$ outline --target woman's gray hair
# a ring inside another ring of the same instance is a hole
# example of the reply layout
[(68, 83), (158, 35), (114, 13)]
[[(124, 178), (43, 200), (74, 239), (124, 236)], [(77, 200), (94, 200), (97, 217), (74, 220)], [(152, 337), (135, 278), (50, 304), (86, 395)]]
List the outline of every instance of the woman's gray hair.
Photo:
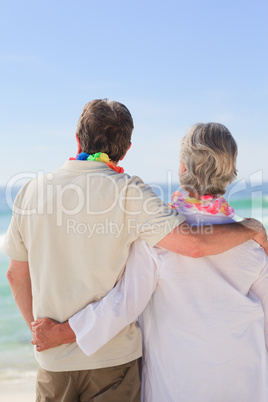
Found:
[(236, 164), (237, 150), (237, 145), (229, 130), (224, 125), (216, 123), (198, 123), (191, 128), (181, 141), (180, 160), (185, 163), (186, 171), (180, 175), (180, 182), (183, 189), (191, 193), (202, 195), (209, 194), (215, 196), (224, 194), (226, 190), (227, 185), (231, 183), (237, 176)]

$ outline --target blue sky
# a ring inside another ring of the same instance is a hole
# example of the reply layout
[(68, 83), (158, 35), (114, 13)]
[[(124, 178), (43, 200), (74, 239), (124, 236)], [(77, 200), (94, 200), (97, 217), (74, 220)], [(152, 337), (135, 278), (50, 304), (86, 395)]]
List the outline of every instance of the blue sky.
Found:
[(45, 0), (0, 0), (0, 75), (1, 85), (0, 98), (1, 114), (0, 123), (1, 141), (0, 184), (5, 186), (13, 177), (33, 175), (40, 171), (56, 170), (70, 156), (74, 156), (76, 151), (74, 135), (77, 121), (85, 103), (93, 99), (105, 97), (123, 102), (131, 111), (135, 125), (132, 148), (122, 164), (129, 174), (137, 174), (149, 183), (164, 182), (169, 174), (176, 183), (178, 166), (179, 141), (189, 127), (196, 122), (216, 121), (225, 124), (238, 142), (239, 150), (238, 166), (240, 179), (249, 179), (256, 172), (268, 181), (268, 0), (228, 0), (224, 2), (208, 0), (167, 0), (163, 1), (139, 0), (132, 1), (124, 0)]

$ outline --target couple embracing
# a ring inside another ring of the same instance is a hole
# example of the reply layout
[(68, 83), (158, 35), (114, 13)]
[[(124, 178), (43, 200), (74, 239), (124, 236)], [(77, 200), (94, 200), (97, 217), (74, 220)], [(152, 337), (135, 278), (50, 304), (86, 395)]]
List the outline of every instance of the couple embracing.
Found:
[[(22, 188), (15, 200), (12, 219), (3, 249), (10, 258), (8, 277), (16, 303), (33, 334), (36, 358), (39, 364), (36, 401), (153, 402), (263, 402), (268, 400), (268, 335), (268, 291), (267, 236), (260, 223), (252, 219), (237, 223), (233, 221), (234, 211), (223, 197), (226, 188), (236, 177), (237, 145), (226, 126), (217, 123), (199, 124), (192, 127), (181, 142), (179, 176), (182, 192), (174, 192), (170, 206), (165, 205), (139, 177), (127, 175), (118, 165), (130, 149), (133, 123), (130, 112), (123, 104), (105, 99), (90, 102), (85, 106), (76, 127), (77, 156), (69, 160), (57, 171), (31, 181)], [(91, 236), (87, 234), (86, 227), (91, 227)]]

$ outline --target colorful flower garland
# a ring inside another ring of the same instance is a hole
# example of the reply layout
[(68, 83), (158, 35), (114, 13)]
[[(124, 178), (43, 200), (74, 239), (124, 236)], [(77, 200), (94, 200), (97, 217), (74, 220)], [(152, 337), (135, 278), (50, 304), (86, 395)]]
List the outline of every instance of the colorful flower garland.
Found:
[(221, 196), (213, 198), (213, 196), (209, 195), (201, 196), (200, 199), (192, 198), (186, 193), (182, 193), (179, 191), (175, 191), (172, 196), (172, 200), (171, 204), (169, 204), (172, 209), (178, 209), (186, 211), (195, 208), (201, 212), (204, 212), (215, 215), (221, 213), (230, 217), (231, 219), (235, 213), (233, 208), (228, 204), (224, 197)]
[(102, 162), (107, 164), (107, 166), (118, 173), (124, 173), (124, 169), (122, 167), (114, 165), (114, 163), (112, 162), (110, 162), (110, 160), (109, 156), (105, 153), (100, 152), (90, 155), (84, 152), (82, 152), (76, 156), (76, 158), (71, 157), (69, 160), (80, 160), (97, 161)]

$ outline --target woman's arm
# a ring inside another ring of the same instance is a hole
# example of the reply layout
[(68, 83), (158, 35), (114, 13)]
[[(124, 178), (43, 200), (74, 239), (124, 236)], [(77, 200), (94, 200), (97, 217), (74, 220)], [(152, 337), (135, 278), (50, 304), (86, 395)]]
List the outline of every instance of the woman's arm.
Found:
[(61, 324), (47, 318), (43, 319), (38, 319), (33, 325), (33, 330), (35, 334), (34, 339), (32, 343), (37, 345), (37, 351), (42, 351), (61, 344), (76, 341), (83, 352), (87, 355), (91, 355), (104, 345), (129, 324), (135, 321), (145, 308), (149, 301), (157, 285), (158, 269), (158, 256), (156, 251), (151, 248), (144, 242), (138, 239), (132, 245), (125, 272), (118, 283), (103, 299), (98, 302), (90, 304), (70, 318), (68, 322)]
[(268, 262), (267, 262), (261, 272), (258, 278), (253, 284), (250, 289), (254, 295), (256, 295), (260, 300), (261, 301), (264, 312), (265, 317), (264, 322), (264, 326), (265, 340), (267, 352), (268, 352)]

